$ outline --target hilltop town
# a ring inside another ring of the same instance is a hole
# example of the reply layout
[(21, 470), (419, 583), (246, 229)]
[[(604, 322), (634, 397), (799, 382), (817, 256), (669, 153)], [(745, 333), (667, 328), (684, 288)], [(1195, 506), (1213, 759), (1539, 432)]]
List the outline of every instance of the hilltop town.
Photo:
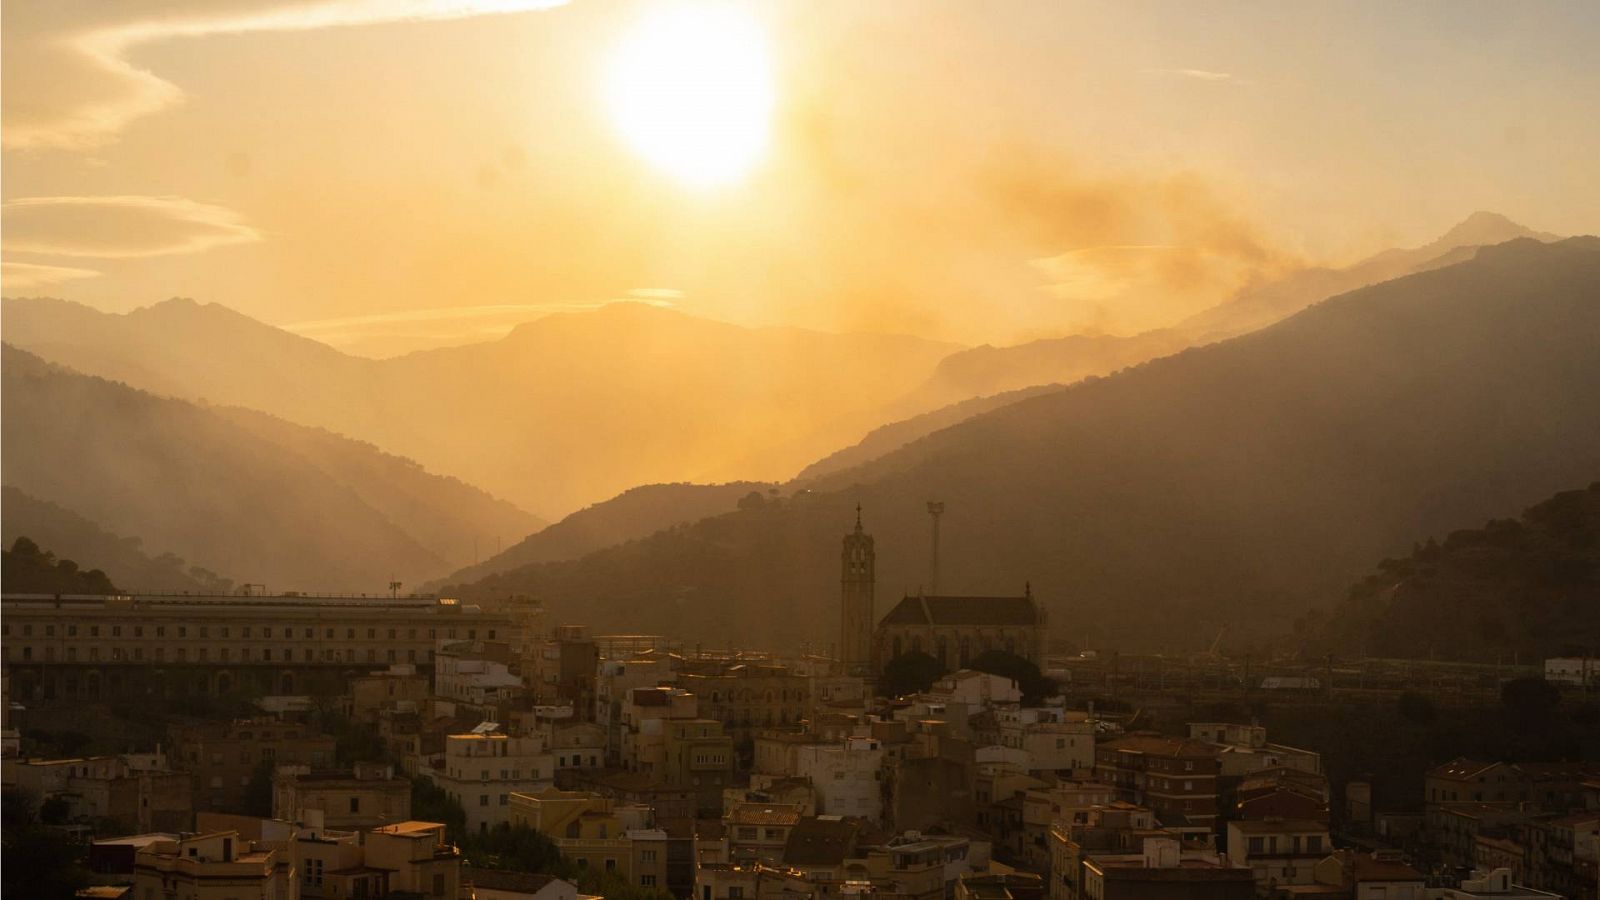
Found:
[[(1064, 650), (1070, 625), (1048, 618), (1028, 587), (989, 596), (878, 596), (875, 541), (860, 511), (841, 539), (837, 643), (829, 647), (705, 647), (650, 634), (595, 634), (583, 623), (549, 623), (537, 602), (468, 603), (430, 596), (199, 595), (5, 594), (7, 825), (86, 850), (87, 868), (39, 875), (82, 880), (80, 897), (331, 898), (828, 897), (1095, 900), (1158, 898), (1593, 898), (1600, 837), (1600, 764), (1592, 754), (1560, 756), (1569, 737), (1592, 749), (1600, 660), (1581, 658), (1489, 666), (1395, 661), (1227, 657), (1216, 650), (1184, 658)], [(1438, 725), (1496, 707), (1518, 737), (1529, 758), (1484, 759), (1484, 733), (1449, 747)], [(1379, 721), (1417, 734), (1383, 733)]]

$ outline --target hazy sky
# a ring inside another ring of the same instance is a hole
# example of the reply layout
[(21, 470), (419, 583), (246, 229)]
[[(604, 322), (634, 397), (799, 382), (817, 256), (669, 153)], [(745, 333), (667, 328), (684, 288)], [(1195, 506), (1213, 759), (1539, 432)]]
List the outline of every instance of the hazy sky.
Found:
[[(1208, 305), (1243, 284), (1307, 262), (1344, 261), (1386, 246), (1423, 244), (1475, 209), (1494, 209), (1535, 228), (1561, 233), (1600, 232), (1600, 3), (1064, 3), (806, 2), (723, 5), (499, 0), (10, 0), (3, 19), (5, 293), (59, 295), (118, 312), (176, 295), (214, 301), (361, 351), (396, 350), (447, 335), (492, 333), (544, 309), (578, 308), (632, 296), (735, 322), (897, 330), (978, 343), (1093, 329), (1123, 332), (1159, 325)], [(715, 184), (672, 170), (670, 148), (639, 143), (636, 127), (676, 127), (681, 105), (615, 101), (617, 71), (664, 84), (724, 55), (767, 72), (759, 98), (714, 69), (706, 103), (745, 109), (739, 134), (696, 134)], [(699, 22), (736, 21), (732, 30), (703, 39)]]

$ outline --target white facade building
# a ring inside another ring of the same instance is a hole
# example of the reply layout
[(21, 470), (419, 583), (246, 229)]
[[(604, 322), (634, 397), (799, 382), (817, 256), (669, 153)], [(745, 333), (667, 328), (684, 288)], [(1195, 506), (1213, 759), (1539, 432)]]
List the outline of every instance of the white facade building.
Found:
[(1600, 684), (1600, 658), (1584, 657), (1569, 657), (1567, 658), (1552, 658), (1545, 660), (1545, 680), (1556, 683), (1577, 685)]
[(826, 745), (800, 745), (796, 752), (796, 775), (811, 780), (817, 799), (817, 815), (860, 816), (878, 824), (882, 817), (882, 784), (881, 775), (884, 753), (881, 743), (877, 739), (866, 737), (850, 737), (841, 743)]
[(511, 672), (507, 663), (470, 655), (460, 655), (447, 651), (441, 651), (435, 655), (435, 693), (439, 696), (473, 706), (483, 707), (513, 698), (522, 688), (521, 678)]
[(493, 733), (446, 735), (443, 769), (425, 769), (424, 773), (463, 806), (468, 829), (482, 832), (509, 820), (509, 795), (514, 792), (533, 793), (553, 786), (555, 763), (546, 736), (538, 734), (516, 737)]

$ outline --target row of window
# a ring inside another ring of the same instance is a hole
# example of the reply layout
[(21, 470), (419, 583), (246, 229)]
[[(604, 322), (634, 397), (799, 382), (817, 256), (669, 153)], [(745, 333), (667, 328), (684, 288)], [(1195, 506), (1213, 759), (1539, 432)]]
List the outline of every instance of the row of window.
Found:
[[(295, 648), (239, 648), (236, 654), (233, 648), (196, 648), (192, 658), (187, 647), (177, 647), (169, 660), (180, 663), (191, 662), (267, 662), (291, 663), (296, 661)], [(100, 646), (88, 647), (81, 662), (168, 662), (169, 658), (166, 646), (152, 648), (148, 656), (144, 647), (113, 647), (103, 656)], [(365, 649), (364, 660), (359, 659), (356, 648), (323, 648), (319, 653), (311, 647), (301, 648), (300, 661), (308, 663), (315, 662), (376, 663), (380, 661), (376, 647)], [(48, 644), (37, 656), (32, 644), (19, 647), (18, 659), (23, 662), (41, 661), (58, 662), (57, 646)], [(69, 646), (62, 649), (60, 660), (69, 663), (80, 662), (79, 648)], [(389, 647), (384, 653), (384, 662), (393, 663), (400, 662), (400, 651)], [(406, 662), (416, 663), (419, 658), (418, 649), (410, 648), (404, 651)], [(12, 661), (13, 645), (0, 646), (4, 660)], [(427, 650), (422, 653), (424, 661), (431, 661), (434, 652)], [(216, 649), (215, 657), (210, 653)]]
[[(515, 781), (522, 780), (521, 769), (508, 770), (502, 769), (499, 774), (499, 781)], [(461, 779), (468, 777), (459, 769), (452, 769), (450, 773), (452, 778)], [(540, 770), (534, 767), (529, 774), (529, 779), (537, 781), (541, 778)], [(486, 782), (490, 780), (491, 770), (480, 770), (480, 780)]]
[[(1252, 855), (1279, 853), (1279, 836), (1253, 836), (1248, 838), (1248, 852)], [(1319, 834), (1304, 837), (1304, 853), (1320, 853), (1323, 848), (1323, 839)], [(1282, 841), (1287, 852), (1302, 853), (1302, 837), (1297, 835)]]
[[(959, 659), (963, 665), (973, 656), (975, 650), (980, 653), (1003, 648), (1005, 652), (1015, 654), (1018, 646), (1015, 636), (1007, 636), (1000, 642), (985, 636), (976, 641), (966, 635), (959, 638)], [(932, 655), (942, 663), (948, 664), (950, 647), (948, 637), (941, 635), (936, 638)], [(907, 645), (903, 641), (902, 636), (893, 637), (891, 658), (897, 658), (904, 654)], [(924, 648), (921, 636), (913, 636), (909, 644), (910, 652), (923, 653)]]
[[(94, 638), (102, 637), (102, 627), (112, 637), (123, 637), (126, 629), (133, 638), (145, 638), (147, 626), (114, 624), (107, 626), (92, 624), (83, 627), (87, 637)], [(251, 639), (259, 631), (259, 639), (274, 639), (274, 626), (246, 626), (238, 626), (238, 638)], [(199, 639), (217, 638), (226, 639), (231, 637), (231, 626), (215, 626), (215, 636), (211, 625), (194, 626)], [(60, 627), (65, 637), (80, 637), (80, 625), (70, 623)], [(55, 623), (44, 623), (41, 630), (44, 637), (57, 637), (58, 627)], [(296, 626), (278, 626), (279, 637), (293, 640)], [(20, 636), (31, 637), (35, 634), (35, 623), (20, 623)], [(189, 638), (190, 627), (185, 625), (171, 626), (177, 638)], [(149, 626), (155, 638), (166, 638), (168, 630), (166, 625)], [(304, 625), (302, 637), (308, 640), (315, 639), (317, 628)], [(364, 632), (366, 640), (378, 640), (379, 628), (367, 627)], [(355, 640), (359, 629), (354, 627), (344, 627), (345, 640)], [(419, 640), (420, 628), (410, 628), (406, 630), (406, 640)], [(386, 628), (386, 640), (399, 640), (399, 628)], [(336, 639), (337, 628), (323, 627), (323, 639)], [(11, 636), (11, 622), (0, 623), (0, 635)], [(467, 640), (477, 640), (478, 629), (469, 627), (466, 631)], [(427, 628), (428, 640), (438, 640), (438, 628)], [(446, 639), (457, 639), (458, 628), (447, 628)], [(485, 629), (487, 640), (496, 640), (496, 629)]]
[[(753, 700), (762, 699), (767, 703), (771, 703), (780, 698), (784, 703), (791, 700), (803, 702), (808, 698), (805, 689), (796, 689), (792, 692), (788, 689), (783, 689), (776, 693), (770, 689), (765, 691), (763, 697), (755, 697), (756, 692), (750, 689), (728, 690), (727, 699), (730, 704), (736, 701), (749, 702)], [(712, 690), (709, 695), (711, 703), (722, 703), (722, 693), (718, 690)]]

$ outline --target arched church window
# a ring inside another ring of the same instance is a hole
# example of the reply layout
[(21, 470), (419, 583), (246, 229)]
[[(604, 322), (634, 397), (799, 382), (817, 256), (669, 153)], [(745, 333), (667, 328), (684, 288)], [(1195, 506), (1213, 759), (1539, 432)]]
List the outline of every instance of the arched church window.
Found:
[(922, 640), (920, 636), (913, 636), (912, 641), (911, 648), (913, 652), (923, 652)]
[(903, 652), (902, 637), (896, 636), (893, 640), (892, 658), (897, 658), (901, 656)]
[(959, 646), (959, 663), (963, 666), (967, 665), (971, 657), (971, 641), (970, 636), (964, 635), (960, 637)]

